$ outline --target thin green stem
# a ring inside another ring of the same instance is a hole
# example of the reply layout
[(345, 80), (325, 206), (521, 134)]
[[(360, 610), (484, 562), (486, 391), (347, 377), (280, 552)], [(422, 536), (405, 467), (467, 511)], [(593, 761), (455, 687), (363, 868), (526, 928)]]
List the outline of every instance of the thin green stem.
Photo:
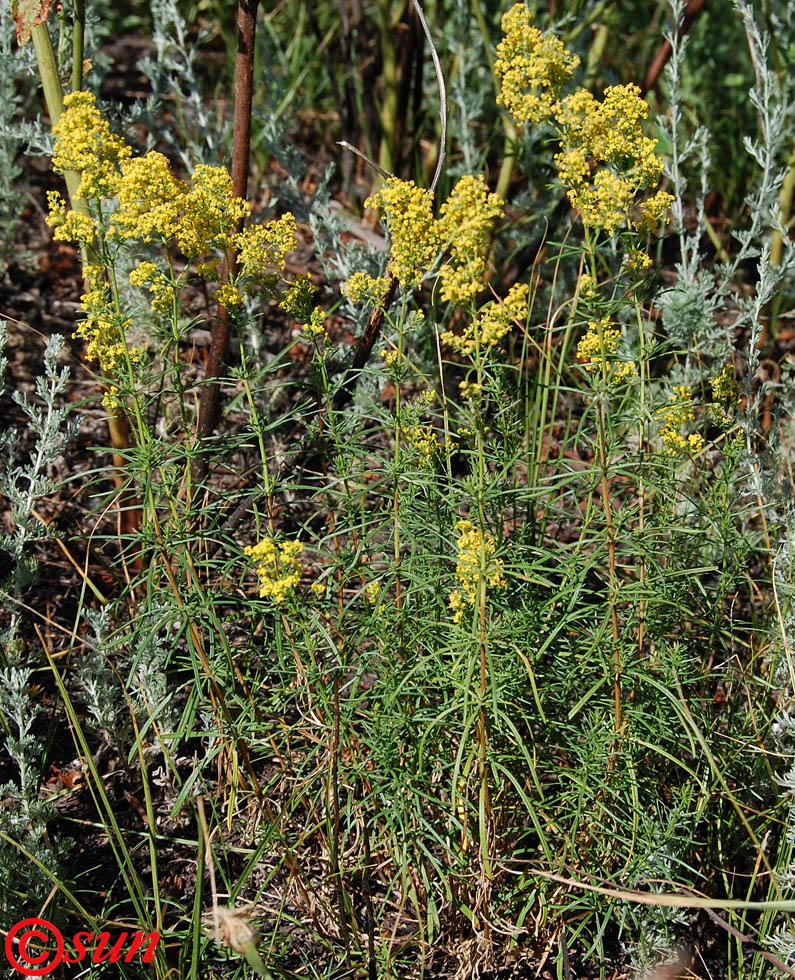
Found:
[(73, 0), (73, 54), (72, 77), (72, 91), (82, 90), (83, 82), (84, 39), (85, 29), (85, 0)]

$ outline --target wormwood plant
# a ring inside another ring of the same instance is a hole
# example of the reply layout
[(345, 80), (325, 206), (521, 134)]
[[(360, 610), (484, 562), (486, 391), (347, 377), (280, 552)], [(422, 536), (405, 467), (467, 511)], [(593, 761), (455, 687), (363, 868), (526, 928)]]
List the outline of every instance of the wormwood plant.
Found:
[[(764, 976), (774, 931), (780, 957), (789, 954), (785, 894), (792, 843), (779, 822), (790, 817), (766, 751), (773, 734), (787, 745), (792, 561), (787, 507), (769, 502), (776, 475), (758, 352), (766, 307), (792, 271), (789, 246), (771, 263), (770, 230), (786, 238), (777, 215), (785, 101), (750, 9), (740, 10), (758, 72), (759, 139), (747, 145), (762, 174), (729, 262), (710, 271), (701, 250), (704, 210), (697, 204), (695, 231), (686, 212), (686, 168), (696, 160), (708, 188), (707, 135), (686, 136), (679, 90), (684, 48), (673, 34), (666, 162), (637, 85), (588, 89), (579, 57), (518, 4), (506, 12), (493, 64), (504, 133), (532, 143), (571, 213), (529, 265), (509, 261), (532, 220), (480, 173), (474, 148), (445, 194), (389, 174), (366, 202), (385, 220), (388, 253), (364, 258), (353, 248), (322, 257), (326, 274), (345, 270), (315, 305), (315, 286), (293, 268), (301, 231), (293, 213), (255, 222), (225, 168), (202, 162), (185, 175), (156, 150), (141, 154), (111, 126), (90, 92), (72, 91), (54, 130), (54, 171), (74, 176), (71, 206), (55, 191), (48, 198), (52, 234), (81, 248), (87, 282), (77, 332), (103, 383), (103, 405), (132, 420), (121, 488), (103, 504), (139, 509), (138, 525), (119, 536), (98, 509), (92, 543), (116, 577), (101, 589), (85, 565), (76, 627), (43, 646), (56, 694), (85, 769), (106, 881), (77, 914), (135, 921), (168, 937), (151, 969), (154, 977), (240, 975), (243, 955), (256, 971), (480, 976), (512, 959), (603, 976), (672, 956), (694, 923), (687, 902), (733, 900), (726, 960), (737, 976)], [(211, 322), (222, 303), (238, 333), (232, 399), (207, 479), (196, 484), (194, 326)], [(22, 646), (2, 704), (22, 789), (32, 807), (30, 653)], [(349, 408), (351, 374), (342, 370), (340, 315), (380, 335), (379, 362), (360, 371)], [(660, 296), (656, 278), (669, 226), (678, 244), (677, 281)], [(731, 288), (742, 267), (758, 258), (759, 277), (745, 298)], [(16, 822), (1, 839), (17, 854), (31, 853)], [(40, 394), (55, 402), (54, 360)], [(334, 230), (324, 215), (312, 215), (312, 230)]]
[[(22, 632), (21, 598), (36, 576), (35, 545), (48, 535), (46, 523), (36, 510), (40, 500), (54, 494), (59, 485), (49, 476), (51, 465), (62, 456), (78, 425), (74, 419), (65, 424), (70, 410), (59, 404), (67, 385), (69, 370), (58, 365), (64, 340), (55, 334), (47, 342), (44, 354), (44, 375), (37, 378), (33, 399), (15, 390), (11, 395), (25, 418), (33, 444), (20, 448), (21, 429), (6, 429), (0, 437), (0, 493), (9, 506), (10, 527), (0, 537), (0, 546), (11, 561), (11, 570), (0, 585), (0, 599), (10, 614), (0, 637), (0, 715), (3, 725), (4, 751), (12, 767), (13, 779), (0, 786), (3, 807), (0, 816), (0, 904), (5, 920), (12, 922), (40, 908), (52, 886), (52, 879), (58, 870), (62, 847), (47, 835), (47, 821), (52, 809), (39, 798), (41, 741), (36, 725), (44, 710), (36, 696), (35, 661), (28, 656)], [(7, 361), (2, 354), (6, 340), (6, 323), (0, 323), (0, 394), (3, 394)]]

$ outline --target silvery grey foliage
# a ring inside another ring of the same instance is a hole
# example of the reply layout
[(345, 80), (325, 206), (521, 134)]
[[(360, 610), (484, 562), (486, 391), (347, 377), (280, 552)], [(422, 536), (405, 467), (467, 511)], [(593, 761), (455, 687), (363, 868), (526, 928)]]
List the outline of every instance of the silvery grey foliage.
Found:
[[(482, 169), (482, 151), (476, 129), (477, 123), (483, 118), (492, 96), (493, 80), (490, 73), (482, 35), (467, 3), (456, 0), (451, 18), (445, 20), (445, 30), (439, 41), (440, 53), (454, 56), (456, 68), (449, 81), (449, 111), (448, 122), (450, 143), (456, 147), (461, 157), (451, 161), (446, 169), (451, 178), (475, 173)], [(433, 91), (427, 91), (428, 104), (435, 105), (440, 95), (435, 80), (429, 72), (427, 82), (433, 85)]]
[[(171, 648), (168, 638), (174, 611), (156, 604), (137, 622), (133, 631), (115, 632), (107, 606), (99, 610), (85, 609), (85, 618), (94, 634), (75, 666), (77, 682), (84, 692), (83, 701), (97, 731), (102, 734), (107, 743), (125, 751), (132, 743), (133, 735), (129, 711), (135, 712), (138, 729), (145, 743), (154, 745), (162, 751), (153, 722), (166, 731), (173, 730), (179, 717), (173, 706), (175, 691), (169, 686), (166, 670)], [(111, 652), (118, 668), (114, 671), (110, 666)]]
[[(12, 428), (0, 432), (0, 493), (9, 504), (13, 532), (0, 535), (0, 546), (12, 556), (16, 565), (13, 587), (14, 598), (18, 597), (23, 587), (31, 578), (33, 567), (30, 557), (30, 545), (52, 533), (33, 515), (37, 502), (56, 491), (58, 484), (49, 471), (78, 430), (79, 419), (68, 420), (71, 408), (59, 404), (69, 377), (69, 367), (58, 368), (58, 361), (63, 348), (63, 337), (53, 334), (46, 342), (44, 356), (44, 375), (35, 378), (35, 401), (16, 389), (11, 396), (27, 419), (27, 429), (35, 439), (29, 454), (20, 452), (19, 432)], [(7, 651), (13, 650), (18, 626), (17, 611), (12, 607), (10, 626), (0, 640), (4, 640)], [(5, 368), (5, 363), (0, 361), (0, 367)]]
[(51, 812), (49, 805), (39, 799), (41, 742), (33, 728), (42, 709), (30, 692), (33, 681), (33, 670), (11, 667), (0, 671), (0, 709), (6, 721), (5, 750), (18, 772), (18, 780), (0, 785), (0, 830), (4, 836), (0, 838), (0, 914), (2, 921), (10, 923), (41, 908), (52, 887), (49, 877), (30, 861), (20, 848), (24, 849), (54, 875), (58, 867), (58, 855), (47, 839), (46, 821)]
[[(737, 414), (743, 447), (741, 467), (732, 479), (731, 493), (743, 493), (748, 503), (749, 522), (742, 533), (758, 534), (758, 513), (763, 513), (772, 542), (780, 535), (773, 562), (778, 623), (771, 628), (771, 672), (773, 683), (781, 686), (780, 703), (789, 706), (795, 687), (788, 665), (793, 662), (793, 516), (782, 474), (786, 467), (787, 447), (780, 442), (776, 421), (764, 441), (759, 439), (759, 423), (763, 402), (774, 384), (780, 406), (795, 405), (795, 399), (783, 397), (788, 381), (772, 382), (760, 378), (761, 340), (770, 304), (795, 274), (795, 251), (783, 226), (779, 206), (779, 195), (785, 174), (793, 119), (793, 81), (790, 73), (772, 70), (769, 38), (759, 27), (751, 4), (735, 0), (735, 7), (744, 25), (755, 82), (749, 97), (759, 120), (757, 137), (745, 137), (745, 148), (756, 166), (756, 178), (745, 199), (746, 224), (733, 233), (737, 243), (730, 258), (712, 269), (705, 268), (701, 245), (708, 230), (703, 205), (709, 185), (710, 159), (708, 133), (702, 126), (690, 135), (686, 131), (680, 88), (686, 39), (669, 32), (672, 54), (665, 74), (671, 108), (663, 125), (672, 148), (666, 171), (674, 198), (672, 223), (680, 244), (676, 283), (659, 298), (665, 332), (676, 347), (687, 353), (670, 377), (670, 383), (692, 385), (695, 391), (709, 391), (708, 382), (730, 359), (739, 366), (744, 388), (744, 409)], [(785, 708), (776, 719), (773, 732), (779, 750), (790, 757), (779, 777), (782, 792), (791, 798), (790, 822), (776, 859), (779, 884), (786, 889), (795, 889), (795, 866), (792, 862), (795, 828), (795, 715)], [(701, 173), (694, 228), (685, 224), (685, 164)], [(783, 924), (766, 943), (788, 963), (795, 957), (795, 938)], [(735, 287), (740, 269), (755, 262), (754, 291), (738, 292)], [(771, 236), (778, 232), (783, 240), (780, 262), (771, 261)], [(685, 7), (683, 0), (669, 0), (674, 23), (680, 23)], [(742, 350), (735, 349), (736, 329), (743, 328), (749, 340)], [(720, 555), (708, 555), (704, 562), (726, 565), (729, 575), (734, 571)], [(641, 966), (645, 950), (633, 950)], [(649, 938), (654, 946), (658, 937), (653, 927)]]
[[(676, 266), (677, 278), (675, 285), (661, 294), (657, 301), (663, 313), (663, 325), (668, 336), (676, 346), (707, 352), (710, 358), (725, 362), (731, 352), (733, 331), (717, 327), (714, 315), (719, 305), (712, 274), (701, 267), (702, 254), (700, 244), (706, 229), (704, 202), (709, 184), (710, 157), (708, 143), (708, 130), (701, 125), (690, 136), (684, 131), (683, 108), (681, 100), (681, 80), (688, 37), (680, 35), (678, 30), (669, 30), (665, 36), (671, 46), (671, 56), (663, 76), (663, 86), (671, 106), (661, 125), (671, 145), (670, 159), (666, 161), (666, 173), (670, 180), (674, 199), (672, 207), (672, 226), (679, 237), (680, 253)], [(689, 233), (685, 226), (685, 197), (688, 187), (682, 166), (693, 160), (698, 161), (701, 182), (696, 215), (696, 228)], [(683, 20), (685, 4), (682, 0), (671, 0), (670, 5), (673, 23), (677, 25)]]
[[(207, 34), (200, 31), (194, 43), (188, 39), (188, 26), (175, 0), (153, 0), (149, 7), (152, 19), (155, 54), (140, 61), (138, 67), (151, 83), (152, 93), (143, 105), (138, 107), (133, 116), (145, 123), (152, 146), (156, 140), (155, 134), (160, 134), (168, 141), (190, 172), (199, 163), (218, 164), (223, 162), (228, 144), (228, 125), (219, 122), (208, 108), (203, 87), (196, 73), (195, 66), (199, 49), (206, 39)], [(163, 101), (173, 100), (178, 132), (167, 130), (163, 132), (155, 119)]]
[[(0, 712), (5, 719), (3, 747), (18, 773), (18, 781), (0, 785), (0, 831), (21, 845), (47, 868), (55, 869), (57, 861), (45, 838), (47, 807), (37, 799), (40, 778), (38, 762), (42, 746), (33, 729), (42, 708), (30, 692), (34, 672), (28, 667), (11, 666), (10, 661), (17, 658), (16, 644), (9, 642), (15, 633), (13, 624), (0, 641), (0, 647), (4, 647), (6, 663), (0, 673)], [(4, 921), (11, 922), (42, 902), (51, 885), (45, 875), (31, 874), (29, 862), (13, 844), (0, 837), (0, 910)], [(6, 324), (0, 320), (0, 395), (4, 389), (3, 383), (8, 360), (3, 355), (6, 339)], [(30, 906), (19, 898), (19, 883), (24, 880)]]
[[(287, 91), (280, 72), (267, 69), (255, 79), (258, 102), (253, 111), (252, 140), (252, 149), (261, 145), (276, 159), (285, 171), (286, 180), (273, 190), (279, 194), (286, 188), (293, 193), (298, 192), (298, 208), (304, 204), (306, 197), (298, 188), (297, 180), (306, 172), (306, 164), (295, 142), (287, 136), (287, 127), (292, 115), (289, 104), (296, 93)], [(261, 30), (255, 35), (256, 61), (266, 66), (275, 65), (278, 61), (278, 55), (273, 42), (267, 31)]]
[(0, 444), (6, 457), (4, 466), (0, 474), (0, 490), (11, 505), (11, 516), (15, 529), (14, 533), (0, 538), (0, 545), (18, 558), (22, 556), (28, 544), (47, 535), (47, 531), (33, 516), (33, 510), (38, 499), (52, 493), (58, 485), (50, 476), (48, 470), (62, 453), (66, 445), (76, 434), (79, 420), (68, 420), (70, 407), (57, 405), (69, 379), (69, 366), (57, 367), (63, 347), (63, 337), (53, 334), (46, 342), (44, 357), (44, 375), (35, 379), (36, 402), (25, 393), (15, 389), (11, 396), (27, 418), (28, 427), (37, 439), (27, 461), (17, 460), (19, 432), (10, 429), (0, 433)]
[(14, 22), (10, 7), (11, 0), (0, 0), (0, 277), (6, 272), (12, 256), (17, 263), (32, 263), (32, 254), (16, 249), (16, 238), (20, 225), (20, 218), (26, 203), (27, 186), (20, 181), (22, 171), (16, 160), (26, 145), (30, 150), (31, 144), (41, 149), (42, 126), (30, 123), (23, 127), (18, 123), (17, 118), (23, 107), (22, 91), (31, 90), (35, 60), (31, 46), (21, 48), (16, 44)]
[[(782, 81), (769, 64), (769, 38), (757, 25), (752, 7), (741, 0), (735, 0), (735, 7), (743, 21), (756, 82), (748, 96), (759, 118), (759, 134), (756, 139), (746, 136), (743, 145), (758, 167), (758, 178), (748, 191), (745, 202), (749, 225), (733, 232), (739, 246), (729, 262), (721, 263), (713, 273), (703, 268), (700, 244), (707, 228), (703, 202), (707, 192), (710, 161), (707, 130), (701, 126), (689, 137), (684, 131), (680, 84), (687, 37), (679, 38), (674, 30), (666, 35), (673, 49), (665, 75), (671, 108), (663, 127), (671, 143), (671, 159), (666, 167), (674, 196), (673, 225), (681, 241), (677, 283), (660, 297), (664, 328), (674, 343), (695, 348), (707, 370), (723, 365), (731, 354), (736, 328), (746, 326), (752, 335), (748, 348), (747, 394), (759, 363), (758, 344), (762, 330), (763, 312), (783, 283), (795, 273), (795, 252), (782, 225), (779, 208), (779, 194), (786, 171), (784, 166), (793, 114), (789, 79)], [(686, 231), (684, 218), (684, 197), (687, 186), (682, 167), (686, 162), (695, 160), (700, 164), (701, 184), (694, 231)], [(758, 280), (752, 296), (738, 296), (732, 287), (742, 264), (757, 259)], [(770, 260), (770, 233), (780, 231), (784, 245), (781, 261), (775, 265)], [(684, 12), (683, 0), (670, 0), (674, 23), (679, 23)], [(724, 318), (723, 326), (715, 320), (715, 312), (732, 309), (737, 313), (736, 318)], [(689, 384), (702, 380), (694, 370)], [(755, 415), (757, 391), (749, 407)]]
[(109, 665), (107, 654), (108, 646), (107, 635), (110, 625), (107, 609), (97, 610), (85, 609), (85, 618), (93, 632), (93, 642), (86, 644), (76, 666), (77, 680), (84, 692), (84, 704), (96, 727), (111, 745), (127, 747), (130, 743), (130, 719), (118, 677)]

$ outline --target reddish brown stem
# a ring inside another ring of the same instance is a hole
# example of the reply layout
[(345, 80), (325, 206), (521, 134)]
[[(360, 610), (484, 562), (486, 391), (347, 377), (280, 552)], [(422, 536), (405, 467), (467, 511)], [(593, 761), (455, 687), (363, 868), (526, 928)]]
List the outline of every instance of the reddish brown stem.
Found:
[[(238, 0), (238, 45), (236, 67), (234, 131), (232, 163), (233, 195), (245, 199), (247, 195), (248, 174), (250, 154), (255, 32), (259, 0)], [(213, 381), (222, 375), (222, 366), (228, 355), (231, 323), (228, 311), (221, 307), (211, 329), (211, 339), (199, 412), (198, 439), (206, 439), (218, 423), (220, 386)], [(207, 462), (202, 454), (197, 462), (193, 476), (201, 478), (206, 474)], [(235, 277), (237, 269), (235, 256), (231, 254), (225, 278)], [(242, 218), (237, 231), (242, 229)]]

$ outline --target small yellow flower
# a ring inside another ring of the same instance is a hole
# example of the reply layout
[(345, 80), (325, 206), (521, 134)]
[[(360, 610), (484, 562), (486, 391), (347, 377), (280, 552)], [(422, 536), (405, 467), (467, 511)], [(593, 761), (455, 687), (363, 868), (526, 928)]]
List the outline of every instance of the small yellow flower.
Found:
[(239, 251), (238, 262), (242, 274), (267, 285), (275, 285), (276, 279), (284, 271), (287, 255), (297, 248), (296, 218), (289, 212), (278, 219), (263, 225), (258, 225), (244, 229), (235, 239)]
[(610, 318), (602, 318), (597, 321), (589, 321), (587, 332), (578, 343), (577, 356), (585, 362), (584, 367), (587, 372), (603, 372), (609, 383), (613, 384), (633, 376), (637, 375), (637, 367), (634, 361), (623, 361), (618, 358), (618, 348), (621, 335), (619, 330), (610, 326)]
[(669, 404), (660, 409), (658, 414), (663, 418), (667, 427), (678, 428), (694, 420), (695, 416), (692, 405), (692, 388), (687, 385), (675, 385), (669, 399)]
[(303, 320), (310, 318), (313, 309), (312, 300), (317, 290), (307, 275), (298, 275), (290, 284), (285, 294), (279, 299), (279, 307), (290, 316)]
[(640, 212), (641, 216), (637, 224), (638, 230), (653, 233), (657, 232), (659, 223), (666, 218), (674, 199), (672, 195), (666, 192), (660, 191), (640, 205)]
[(466, 356), (470, 356), (479, 348), (483, 350), (493, 349), (515, 325), (524, 325), (528, 310), (529, 286), (520, 282), (513, 285), (504, 300), (498, 300), (487, 303), (480, 312), (465, 328), (462, 334), (458, 335), (448, 330), (441, 334), (441, 341)]
[(740, 388), (736, 373), (732, 363), (725, 366), (720, 374), (709, 381), (712, 389), (713, 401), (729, 406), (736, 406), (739, 398)]
[(495, 221), (503, 215), (503, 201), (495, 194), (489, 192), (482, 174), (477, 176), (465, 175), (457, 182), (448, 199), (440, 208), (439, 232), (443, 241), (450, 248), (450, 259), (440, 270), (439, 276), (442, 283), (441, 295), (442, 301), (464, 304), (476, 297), (484, 288), (484, 275), (486, 268), (486, 257)]
[(353, 303), (359, 303), (365, 300), (372, 303), (379, 302), (384, 295), (389, 283), (389, 279), (384, 277), (375, 278), (366, 272), (355, 272), (341, 285), (341, 292)]
[(579, 277), (578, 284), (579, 295), (582, 300), (587, 303), (593, 302), (598, 296), (598, 288), (596, 280), (589, 274), (584, 274)]
[(710, 380), (713, 404), (710, 406), (709, 413), (713, 423), (727, 431), (733, 424), (740, 397), (740, 387), (735, 370), (732, 364), (727, 364), (720, 374)]
[(110, 289), (102, 277), (103, 269), (99, 266), (87, 265), (84, 270), (89, 289), (81, 298), (81, 307), (85, 317), (77, 326), (74, 336), (87, 342), (85, 358), (98, 361), (103, 372), (115, 372), (128, 356), (134, 364), (144, 357), (144, 350), (126, 345), (125, 335), (133, 321), (117, 314), (111, 298)]
[(110, 234), (120, 239), (140, 239), (149, 243), (155, 238), (164, 242), (172, 240), (177, 234), (180, 213), (183, 209), (188, 187), (172, 175), (169, 162), (165, 156), (152, 150), (144, 156), (125, 161), (121, 167), (121, 176), (117, 184), (116, 192), (119, 200), (119, 206), (111, 217)]
[(380, 594), (380, 584), (378, 580), (371, 580), (364, 590), (365, 598), (368, 604), (374, 605), (377, 601)]
[(225, 168), (199, 164), (193, 172), (189, 188), (182, 198), (182, 212), (177, 223), (176, 236), (179, 247), (189, 259), (195, 259), (215, 249), (223, 251), (233, 247), (237, 227), (251, 211), (247, 202), (234, 196), (232, 177)]
[[(657, 141), (643, 135), (642, 124), (648, 114), (648, 105), (641, 97), (639, 87), (630, 84), (607, 87), (600, 103), (590, 92), (581, 89), (563, 99), (555, 108), (555, 115), (561, 131), (562, 149), (555, 157), (560, 180), (567, 188), (572, 205), (580, 209), (585, 224), (604, 229), (610, 236), (632, 223), (629, 212), (639, 193), (655, 188), (663, 172), (663, 161), (656, 153)], [(659, 191), (640, 205), (640, 220), (634, 226), (645, 231), (664, 217), (672, 201), (670, 194)]]
[(89, 215), (73, 210), (68, 209), (66, 203), (57, 191), (48, 191), (47, 196), (49, 212), (45, 222), (54, 229), (53, 239), (71, 241), (80, 245), (84, 245), (93, 241), (96, 233), (94, 221)]
[(440, 450), (444, 449), (444, 444), (439, 440), (434, 429), (430, 426), (410, 425), (401, 429), (409, 446), (415, 451), (421, 467), (426, 468), (431, 468), (434, 458)]
[(551, 116), (560, 96), (563, 85), (570, 80), (580, 59), (568, 51), (557, 37), (542, 32), (531, 25), (529, 11), (524, 3), (516, 3), (502, 18), (502, 30), (505, 36), (498, 46), (494, 69), (500, 84), (497, 102), (505, 107), (518, 122), (540, 123)]
[(313, 310), (307, 323), (305, 328), (307, 333), (314, 338), (326, 337), (325, 320), (325, 312), (322, 307), (317, 306)]
[(208, 279), (216, 279), (218, 274), (218, 258), (213, 258), (196, 265), (194, 269), (194, 274), (197, 276)]
[(154, 263), (148, 261), (139, 263), (138, 267), (130, 272), (129, 279), (130, 284), (134, 286), (143, 286), (148, 284), (149, 290), (153, 296), (151, 307), (153, 311), (165, 313), (172, 312), (175, 294), (173, 285)]
[(122, 407), (122, 402), (120, 398), (120, 393), (118, 387), (110, 385), (107, 390), (103, 395), (101, 401), (102, 405), (110, 414), (117, 414)]
[(381, 354), (382, 357), (389, 367), (393, 367), (399, 362), (399, 351), (395, 349), (384, 349)]
[(457, 523), (456, 529), (458, 533), (457, 550), (456, 580), (459, 587), (450, 593), (448, 601), (452, 614), (453, 622), (459, 623), (468, 607), (474, 606), (482, 580), (488, 588), (503, 588), (506, 584), (503, 572), (503, 560), (493, 557), (496, 550), (496, 544), (492, 535), (480, 531), (471, 521), (463, 520)]
[(629, 252), (626, 257), (626, 269), (633, 275), (637, 275), (641, 272), (651, 267), (653, 264), (652, 260), (648, 253), (642, 250), (637, 249)]
[(246, 547), (243, 552), (252, 559), (259, 579), (260, 590), (259, 595), (264, 598), (271, 598), (278, 604), (283, 603), (301, 581), (302, 568), (297, 558), (304, 551), (304, 546), (299, 540), (289, 541), (278, 546), (274, 540), (266, 537), (255, 545)]
[(237, 288), (232, 283), (224, 283), (218, 287), (215, 293), (215, 298), (218, 304), (228, 310), (232, 310), (237, 309), (243, 305), (243, 298)]
[(122, 138), (112, 133), (108, 124), (101, 116), (93, 94), (86, 91), (75, 91), (66, 96), (63, 101), (63, 112), (59, 120), (53, 127), (55, 142), (52, 160), (54, 171), (63, 174), (70, 170), (81, 175), (78, 196), (87, 200), (108, 199), (115, 195), (119, 177), (119, 165), (131, 155), (132, 151)]
[(677, 385), (670, 396), (669, 403), (657, 412), (663, 423), (660, 434), (663, 447), (667, 454), (675, 456), (687, 452), (695, 454), (701, 451), (705, 444), (703, 437), (699, 434), (692, 434), (686, 438), (679, 432), (682, 427), (695, 420), (695, 414), (692, 404), (692, 389), (686, 385)]
[(477, 382), (461, 381), (459, 384), (459, 392), (464, 399), (476, 401), (480, 396), (483, 389), (483, 385)]
[(397, 278), (404, 289), (419, 284), (430, 269), (441, 247), (442, 241), (439, 228), (433, 214), (433, 193), (429, 190), (417, 187), (413, 181), (405, 181), (389, 176), (384, 187), (364, 202), (365, 207), (379, 208), (387, 219), (391, 242), (389, 274)]

